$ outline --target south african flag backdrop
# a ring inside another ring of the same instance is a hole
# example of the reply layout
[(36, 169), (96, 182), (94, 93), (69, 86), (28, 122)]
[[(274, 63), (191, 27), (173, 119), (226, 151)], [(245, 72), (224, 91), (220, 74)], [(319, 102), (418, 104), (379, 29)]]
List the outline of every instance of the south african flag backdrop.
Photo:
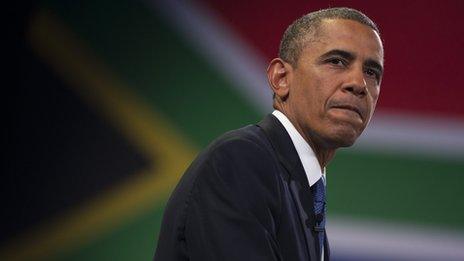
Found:
[(267, 64), (276, 56), (281, 35), (292, 21), (305, 13), (327, 7), (345, 6), (355, 8), (365, 13), (378, 23), (385, 46), (385, 73), (375, 117), (353, 148), (340, 149), (327, 169), (328, 217), (327, 225), (333, 260), (464, 260), (464, 28), (464, 1), (312, 1), (144, 0), (92, 1), (48, 0), (26, 2), (15, 8), (18, 14), (12, 21), (20, 36), (14, 43), (14, 60), (9, 66), (16, 68), (17, 75), (6, 75), (12, 81), (4, 81), (4, 158), (1, 187), (3, 204), (0, 240), (0, 260), (151, 260), (155, 249), (163, 211), (166, 201), (181, 175), (199, 151), (215, 138), (226, 131), (255, 123), (272, 110), (272, 97), (265, 75)]

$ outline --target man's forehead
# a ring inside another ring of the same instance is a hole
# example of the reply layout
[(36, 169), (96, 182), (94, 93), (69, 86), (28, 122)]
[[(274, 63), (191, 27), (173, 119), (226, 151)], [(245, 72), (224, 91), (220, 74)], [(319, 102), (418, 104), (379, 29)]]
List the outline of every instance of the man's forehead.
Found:
[(338, 49), (345, 50), (356, 53), (356, 54), (369, 56), (369, 58), (377, 60), (383, 64), (383, 46), (380, 37), (377, 32), (368, 26), (352, 20), (342, 19), (323, 19), (316, 30), (316, 31), (311, 37), (310, 44), (307, 46), (319, 47), (327, 50), (334, 49)]

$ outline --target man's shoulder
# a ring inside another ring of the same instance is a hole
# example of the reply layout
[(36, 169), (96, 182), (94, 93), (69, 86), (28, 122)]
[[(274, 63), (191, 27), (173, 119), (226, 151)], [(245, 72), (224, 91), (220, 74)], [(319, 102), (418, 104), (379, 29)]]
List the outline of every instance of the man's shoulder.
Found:
[[(268, 179), (272, 177), (271, 173), (279, 174), (279, 161), (275, 152), (270, 142), (261, 127), (257, 125), (250, 125), (234, 130), (225, 133), (210, 143), (198, 156), (187, 170), (186, 174), (194, 179), (207, 180), (212, 178), (219, 177), (224, 180), (237, 179), (237, 180), (262, 179)], [(279, 176), (274, 174), (274, 178)]]
[[(230, 131), (220, 136), (210, 144), (199, 158), (202, 158), (200, 165), (204, 166), (196, 173), (198, 178), (196, 186), (200, 189), (211, 184), (222, 184), (236, 197), (241, 198), (244, 194), (249, 196), (252, 194), (264, 202), (267, 194), (278, 194), (281, 170), (279, 160), (263, 130), (257, 125), (249, 125), (242, 128)], [(246, 202), (259, 201), (258, 199), (252, 200), (244, 198), (240, 201)], [(205, 169), (208, 171), (200, 171)]]
[(225, 153), (231, 155), (244, 156), (247, 154), (256, 154), (261, 155), (268, 154), (272, 149), (270, 144), (267, 138), (262, 130), (259, 126), (255, 125), (249, 125), (242, 128), (234, 130), (229, 131), (220, 136), (213, 141), (204, 151), (208, 154), (216, 155)]

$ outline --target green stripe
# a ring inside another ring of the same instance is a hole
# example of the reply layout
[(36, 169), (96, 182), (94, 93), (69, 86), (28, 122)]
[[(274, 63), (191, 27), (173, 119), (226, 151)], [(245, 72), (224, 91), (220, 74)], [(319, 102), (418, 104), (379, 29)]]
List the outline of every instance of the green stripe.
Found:
[(464, 196), (464, 163), (460, 162), (391, 155), (374, 154), (339, 151), (336, 157), (328, 170), (328, 197), (330, 214), (340, 214), (366, 218), (370, 217), (388, 220), (412, 222), (425, 225), (429, 224), (442, 227), (454, 227), (464, 230), (464, 205), (460, 201)]

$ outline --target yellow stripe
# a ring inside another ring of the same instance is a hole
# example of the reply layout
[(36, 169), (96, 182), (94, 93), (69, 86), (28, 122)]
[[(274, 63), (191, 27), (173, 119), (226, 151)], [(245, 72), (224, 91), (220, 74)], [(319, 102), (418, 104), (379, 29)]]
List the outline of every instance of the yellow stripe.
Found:
[(159, 198), (164, 199), (171, 190), (196, 153), (195, 149), (186, 141), (164, 117), (141, 103), (117, 77), (109, 71), (105, 67), (76, 37), (47, 10), (41, 10), (31, 22), (30, 38), (35, 51), (55, 69), (74, 89), (84, 99), (110, 119), (141, 152), (154, 163), (156, 158), (155, 169), (149, 169), (133, 174), (133, 178), (118, 187), (110, 189), (91, 202), (59, 217), (54, 222), (44, 225), (32, 232), (14, 239), (0, 250), (0, 260), (36, 260), (53, 256), (58, 251), (82, 244), (128, 219), (160, 203)]

